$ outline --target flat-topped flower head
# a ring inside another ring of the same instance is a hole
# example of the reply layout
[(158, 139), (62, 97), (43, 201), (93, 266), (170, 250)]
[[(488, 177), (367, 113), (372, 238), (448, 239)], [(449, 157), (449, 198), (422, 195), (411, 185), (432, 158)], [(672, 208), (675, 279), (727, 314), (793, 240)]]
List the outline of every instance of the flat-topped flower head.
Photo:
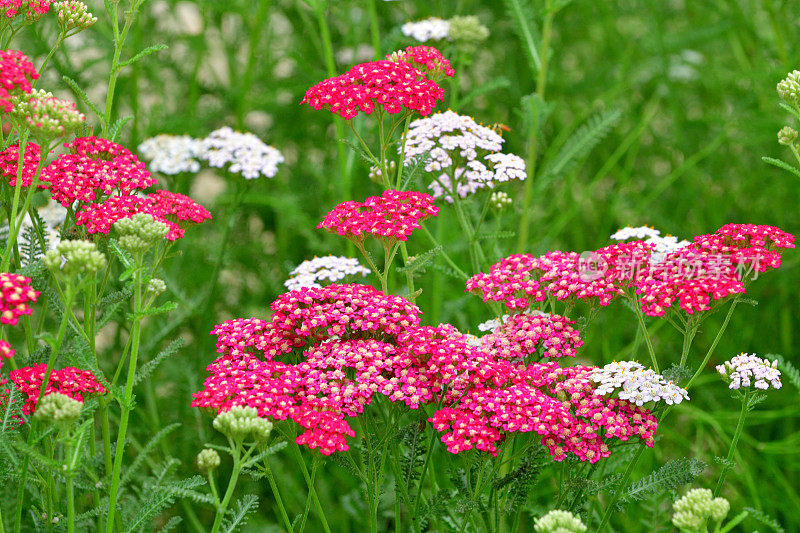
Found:
[(716, 367), (718, 372), (729, 384), (730, 389), (735, 390), (753, 388), (762, 390), (775, 389), (780, 389), (782, 385), (780, 378), (781, 374), (777, 367), (777, 362), (758, 357), (754, 354), (742, 353)]
[(673, 503), (673, 511), (672, 522), (679, 531), (686, 533), (693, 533), (707, 530), (707, 522), (719, 523), (726, 517), (730, 509), (730, 503), (724, 498), (720, 497), (714, 498), (712, 490), (697, 488), (689, 491)]
[(642, 226), (636, 227), (626, 226), (610, 236), (611, 240), (626, 241), (632, 239), (644, 240), (646, 239), (660, 236), (661, 232), (650, 226)]
[(409, 191), (386, 190), (381, 196), (368, 197), (364, 202), (349, 201), (338, 205), (331, 210), (317, 227), (345, 237), (358, 243), (362, 242), (365, 236), (373, 236), (388, 245), (400, 241), (406, 241), (413, 231), (420, 228), (420, 224), (423, 220), (437, 215), (439, 209), (434, 205), (432, 196), (419, 192)]
[(430, 17), (417, 21), (409, 21), (401, 26), (401, 32), (406, 36), (420, 42), (448, 40), (451, 22), (438, 17)]
[(118, 194), (127, 195), (154, 185), (156, 181), (147, 170), (144, 163), (140, 162), (137, 157), (124, 147), (114, 142), (96, 137), (81, 137), (65, 145), (69, 152), (61, 155), (42, 170), (41, 179), (48, 184), (52, 197), (66, 207), (76, 202), (93, 202), (100, 201), (105, 197)]
[(31, 23), (39, 20), (50, 9), (51, 0), (0, 0), (0, 25), (11, 24), (20, 15), (25, 23)]
[(39, 405), (34, 414), (35, 418), (46, 423), (61, 424), (68, 424), (77, 420), (80, 416), (83, 406), (83, 402), (61, 393), (57, 392), (52, 392), (43, 396)]
[(30, 315), (32, 311), (28, 304), (37, 302), (40, 293), (31, 287), (31, 279), (27, 277), (11, 273), (0, 273), (0, 323), (10, 325), (16, 325), (20, 316), (26, 315)]
[(173, 175), (183, 173), (196, 173), (200, 171), (200, 160), (204, 150), (202, 140), (185, 135), (177, 135), (159, 134), (142, 142), (138, 148), (140, 154), (148, 163), (149, 169), (153, 172), (159, 172), (166, 175)]
[[(150, 205), (147, 211), (160, 219), (173, 222), (179, 226), (184, 227), (188, 224), (199, 224), (207, 220), (213, 219), (209, 211), (189, 197), (185, 195), (164, 190), (157, 190), (146, 197)], [(179, 236), (172, 233), (168, 238)], [(182, 232), (178, 235), (182, 237)]]
[[(52, 371), (47, 385), (44, 392), (45, 396), (54, 393), (60, 393), (80, 402), (84, 401), (87, 396), (95, 394), (103, 394), (108, 392), (91, 371), (70, 367)], [(47, 364), (39, 364), (14, 370), (9, 373), (9, 380), (17, 386), (26, 398), (23, 407), (23, 413), (27, 415), (32, 413), (35, 409), (40, 390), (47, 368)]]
[(406, 62), (421, 71), (430, 79), (437, 82), (445, 77), (453, 77), (455, 73), (451, 66), (449, 61), (444, 57), (438, 49), (428, 46), (411, 46), (386, 56), (386, 59), (396, 62)]
[(455, 194), (462, 198), (486, 188), (493, 188), (500, 183), (515, 180), (523, 180), (527, 177), (524, 159), (512, 154), (505, 154), (500, 152), (505, 141), (500, 134), (491, 128), (478, 124), (472, 117), (460, 115), (450, 110), (412, 121), (406, 138), (404, 155), (406, 166), (419, 157), (428, 157), (424, 169), (435, 176), (429, 187), (436, 198), (443, 197), (451, 203)]
[(75, 103), (55, 97), (52, 93), (42, 90), (34, 89), (30, 94), (12, 97), (11, 100), (14, 106), (11, 115), (28, 128), (32, 135), (44, 144), (73, 133), (81, 127), (85, 120), (85, 115), (78, 110)]
[[(0, 109), (7, 113), (12, 111), (14, 107), (12, 98), (32, 93), (32, 81), (38, 79), (39, 75), (34, 66), (22, 52), (13, 50), (0, 50)], [(0, 13), (5, 7), (0, 3)]]
[(601, 368), (596, 368), (591, 371), (590, 376), (591, 381), (597, 385), (595, 390), (596, 394), (607, 396), (617, 393), (618, 398), (629, 401), (639, 406), (652, 402), (664, 402), (669, 405), (678, 404), (685, 400), (689, 400), (688, 391), (673, 383), (651, 369), (647, 369), (639, 363), (634, 361), (623, 361), (610, 363)]
[(301, 103), (305, 103), (317, 110), (326, 109), (348, 120), (356, 117), (359, 113), (372, 114), (376, 107), (380, 107), (389, 114), (418, 112), (423, 116), (430, 114), (438, 101), (443, 100), (444, 91), (436, 82), (428, 78), (424, 73), (408, 63), (383, 60), (355, 65), (347, 73), (323, 81), (308, 89)]
[(558, 315), (542, 314), (530, 314), (525, 313), (513, 315), (495, 328), (493, 332), (481, 338), (481, 346), (484, 351), (496, 358), (522, 362), (533, 356), (548, 358), (575, 357), (579, 347), (583, 344), (578, 331), (573, 328), (575, 322)]
[(91, 13), (85, 3), (77, 0), (64, 0), (53, 3), (53, 7), (57, 14), (59, 24), (63, 32), (74, 34), (89, 28), (97, 22), (97, 17)]
[(579, 517), (568, 511), (560, 510), (552, 510), (534, 521), (534, 531), (537, 533), (585, 533), (588, 527), (583, 523)]
[(60, 242), (45, 254), (43, 261), (46, 267), (67, 277), (72, 277), (80, 275), (93, 275), (106, 267), (107, 263), (105, 255), (98, 250), (94, 242), (80, 240), (71, 240)]
[[(0, 153), (0, 172), (3, 178), (7, 180), (8, 184), (12, 187), (16, 185), (19, 172), (19, 144), (16, 143), (11, 145)], [(25, 146), (25, 153), (23, 157), (23, 166), (21, 178), (21, 182), (22, 186), (27, 187), (31, 185), (40, 161), (40, 147), (36, 144), (32, 142), (28, 142)]]
[(328, 255), (307, 260), (303, 262), (290, 272), (290, 277), (283, 284), (289, 290), (295, 290), (305, 287), (322, 287), (322, 283), (335, 283), (350, 277), (364, 277), (371, 273), (371, 270), (361, 265), (357, 259), (339, 256)]
[(214, 131), (205, 138), (200, 141), (201, 147), (198, 157), (208, 162), (210, 166), (218, 168), (227, 168), (229, 172), (242, 175), (245, 179), (253, 179), (263, 176), (269, 178), (274, 177), (278, 171), (278, 165), (284, 162), (284, 158), (280, 151), (273, 147), (266, 144), (253, 134), (238, 132), (229, 127), (224, 127)]

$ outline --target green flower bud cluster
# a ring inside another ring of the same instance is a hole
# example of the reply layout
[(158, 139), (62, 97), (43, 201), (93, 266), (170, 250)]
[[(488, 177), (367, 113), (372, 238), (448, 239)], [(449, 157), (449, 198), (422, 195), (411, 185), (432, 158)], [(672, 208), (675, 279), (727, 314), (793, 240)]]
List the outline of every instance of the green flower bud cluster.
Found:
[(97, 19), (88, 9), (85, 3), (75, 0), (63, 0), (65, 1), (56, 2), (53, 6), (57, 14), (60, 27), (64, 33), (74, 30), (78, 30), (74, 33), (87, 29), (96, 23)]
[(148, 295), (155, 297), (165, 292), (166, 288), (166, 283), (162, 279), (156, 278), (152, 278), (148, 283), (146, 291)]
[(199, 452), (196, 458), (196, 464), (201, 473), (205, 474), (214, 470), (221, 464), (221, 460), (220, 456), (216, 450), (207, 448)]
[(706, 525), (709, 519), (719, 523), (730, 511), (730, 503), (722, 497), (714, 498), (711, 489), (692, 489), (674, 503), (672, 522), (680, 531), (692, 533), (706, 531)]
[(250, 437), (257, 443), (265, 442), (268, 438), (272, 429), (273, 425), (269, 420), (263, 418), (259, 418), (257, 410), (252, 407), (233, 406), (229, 411), (221, 413), (214, 419), (213, 424), (214, 428), (225, 435), (238, 442), (243, 442), (246, 438)]
[(509, 206), (514, 202), (508, 194), (504, 192), (499, 191), (491, 194), (490, 200), (490, 205), (497, 210), (502, 210)]
[(783, 99), (788, 105), (797, 106), (800, 99), (800, 71), (795, 70), (788, 74), (786, 78), (780, 81), (777, 86), (777, 91), (781, 99)]
[(552, 510), (540, 518), (535, 521), (534, 530), (538, 533), (583, 533), (587, 531), (587, 527), (579, 518), (568, 511), (558, 510)]
[(69, 423), (78, 419), (81, 413), (83, 403), (61, 393), (53, 392), (43, 397), (38, 404), (34, 416), (38, 420), (43, 422), (58, 423)]
[(474, 46), (481, 42), (485, 41), (489, 36), (489, 32), (488, 28), (481, 24), (479, 18), (475, 16), (453, 16), (449, 21), (449, 37), (458, 44), (470, 45)]
[(75, 103), (55, 97), (52, 93), (42, 90), (35, 89), (29, 94), (24, 94), (11, 98), (13, 109), (11, 113), (13, 117), (23, 124), (37, 137), (41, 139), (46, 143), (53, 139), (65, 136), (74, 132), (80, 128), (87, 117), (76, 108)]
[(137, 213), (132, 217), (119, 220), (112, 225), (119, 236), (119, 242), (122, 247), (134, 253), (145, 251), (158, 241), (166, 238), (169, 228), (165, 223), (156, 220), (152, 215), (144, 213)]
[(93, 274), (105, 268), (107, 264), (106, 256), (97, 250), (97, 246), (90, 241), (78, 240), (62, 241), (46, 253), (43, 259), (44, 264), (52, 271), (59, 272), (68, 277), (72, 277), (84, 274)]
[(798, 132), (794, 129), (788, 126), (784, 126), (778, 133), (778, 141), (780, 145), (790, 146), (795, 143), (798, 137)]

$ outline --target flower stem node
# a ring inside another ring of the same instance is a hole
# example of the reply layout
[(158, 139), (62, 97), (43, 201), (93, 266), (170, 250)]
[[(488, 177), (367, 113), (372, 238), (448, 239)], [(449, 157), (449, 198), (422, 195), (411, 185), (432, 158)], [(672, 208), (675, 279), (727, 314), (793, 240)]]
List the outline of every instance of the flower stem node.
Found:
[(115, 222), (113, 226), (119, 236), (119, 242), (122, 247), (134, 253), (140, 253), (145, 251), (157, 242), (166, 238), (169, 231), (168, 225), (162, 222), (157, 221), (152, 215), (145, 213), (138, 213), (129, 218), (121, 219)]
[(200, 472), (204, 474), (208, 473), (216, 469), (221, 464), (221, 460), (220, 456), (216, 450), (207, 448), (199, 452), (196, 458), (196, 465)]
[(264, 443), (268, 438), (272, 429), (273, 425), (269, 420), (259, 417), (256, 408), (250, 407), (234, 406), (229, 411), (220, 413), (214, 420), (213, 425), (215, 429), (237, 442), (242, 442), (250, 436), (257, 443)]
[(91, 275), (105, 268), (107, 264), (106, 256), (99, 251), (93, 242), (81, 240), (61, 241), (51, 250), (46, 253), (43, 260), (45, 265), (54, 272), (59, 272), (66, 277), (73, 277), (86, 274)]
[(83, 402), (74, 399), (66, 395), (57, 392), (53, 392), (43, 397), (35, 411), (34, 416), (37, 420), (44, 422), (58, 424), (68, 424), (77, 420), (80, 416), (83, 406)]
[(711, 489), (691, 489), (682, 497), (674, 502), (672, 522), (680, 531), (690, 533), (706, 531), (706, 525), (709, 520), (718, 523), (725, 518), (730, 509), (730, 503), (724, 498), (720, 497), (714, 498)]
[(535, 521), (534, 530), (538, 533), (583, 533), (587, 531), (587, 527), (579, 518), (568, 511), (558, 510), (552, 510), (540, 518)]

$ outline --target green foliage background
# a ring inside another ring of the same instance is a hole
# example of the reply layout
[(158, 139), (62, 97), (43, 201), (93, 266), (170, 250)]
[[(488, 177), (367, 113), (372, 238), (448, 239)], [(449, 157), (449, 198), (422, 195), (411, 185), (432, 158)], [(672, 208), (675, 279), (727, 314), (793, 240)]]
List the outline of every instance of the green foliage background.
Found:
[[(761, 162), (761, 155), (788, 159), (775, 134), (789, 119), (779, 108), (774, 85), (800, 63), (800, 4), (791, 0), (621, 0), (613, 2), (576, 0), (559, 12), (554, 28), (546, 100), (555, 107), (539, 139), (540, 150), (557, 149), (591, 114), (616, 109), (620, 119), (587, 157), (550, 182), (536, 183), (528, 252), (595, 249), (606, 244), (608, 235), (622, 226), (647, 224), (685, 238), (712, 231), (728, 221), (770, 224), (800, 234), (800, 183), (797, 177)], [(228, 194), (224, 188), (207, 204), (221, 220), (192, 229), (171, 266), (167, 284), (185, 304), (176, 314), (148, 326), (145, 348), (151, 357), (178, 333), (187, 343), (157, 371), (151, 404), (134, 423), (134, 447), (171, 422), (184, 427), (170, 434), (168, 452), (181, 459), (187, 475), (203, 442), (215, 438), (208, 419), (189, 407), (190, 393), (198, 389), (215, 354), (210, 328), (227, 317), (264, 316), (291, 268), (312, 255), (353, 253), (342, 240), (314, 228), (335, 202), (376, 193), (362, 162), (351, 154), (352, 184), (343, 189), (332, 116), (298, 104), (307, 87), (328, 76), (315, 12), (298, 0), (149, 1), (130, 37), (131, 50), (163, 42), (170, 47), (123, 72), (117, 91), (119, 115), (134, 114), (122, 138), (133, 150), (146, 137), (165, 132), (201, 137), (223, 125), (250, 130), (285, 153), (287, 160), (276, 179), (254, 181), (235, 226), (227, 264), (209, 312), (192, 313), (188, 302), (207, 286), (220, 245)], [(403, 22), (431, 16), (478, 15), (492, 35), (460, 69), (461, 102), (456, 110), (485, 123), (506, 123), (507, 151), (525, 155), (528, 143), (521, 107), (522, 98), (536, 90), (535, 72), (517, 32), (517, 11), (537, 36), (541, 23), (535, 2), (522, 0), (376, 2), (382, 53), (413, 44), (398, 31)], [(788, 532), (800, 530), (800, 430), (796, 383), (786, 385), (752, 413), (725, 491), (735, 511), (749, 505), (778, 518)], [(789, 252), (782, 268), (752, 285), (753, 306), (741, 306), (712, 359), (712, 365), (738, 352), (779, 353), (797, 364), (799, 253)], [(633, 479), (640, 479), (669, 460), (687, 456), (708, 458), (724, 455), (740, 409), (710, 368), (688, 404), (681, 405), (660, 430), (661, 440), (644, 456)], [(111, 52), (107, 26), (101, 23), (56, 53), (42, 86), (55, 86), (67, 74), (91, 94), (101, 90)], [(465, 295), (461, 282), (431, 271), (419, 301), (428, 323), (450, 322), (466, 330), (491, 317), (477, 297)], [(583, 357), (595, 364), (645, 355), (636, 338), (634, 317), (623, 305), (605, 309), (585, 333)], [(338, 72), (374, 56), (366, 1), (333, 1), (327, 13)], [(334, 531), (351, 531), (361, 495), (345, 470), (329, 460), (317, 482)], [(655, 531), (649, 522), (669, 512), (645, 499), (628, 505), (612, 522), (621, 531)], [(305, 506), (305, 485), (288, 460), (273, 461), (289, 508), (300, 510)], [(262, 504), (249, 526), (255, 532), (276, 521), (267, 484), (249, 481), (242, 491), (263, 495)], [(469, 263), (454, 222), (445, 212), (439, 227), (454, 254)], [(656, 336), (656, 349), (663, 361), (680, 352), (680, 339), (665, 327)], [(696, 363), (710, 343), (722, 317), (711, 319), (698, 337), (692, 357)], [(529, 497), (545, 510), (557, 480), (543, 479)], [(517, 200), (516, 211), (503, 220), (507, 229), (516, 229), (523, 187), (513, 183), (504, 189)], [(44, 55), (50, 47), (30, 33), (27, 53)], [(696, 485), (712, 485), (720, 465), (710, 463)], [(514, 251), (515, 238), (498, 242), (494, 261)], [(421, 235), (409, 243), (413, 254), (430, 248)], [(198, 192), (198, 181), (177, 186)], [(748, 530), (759, 526), (749, 519), (742, 525)]]

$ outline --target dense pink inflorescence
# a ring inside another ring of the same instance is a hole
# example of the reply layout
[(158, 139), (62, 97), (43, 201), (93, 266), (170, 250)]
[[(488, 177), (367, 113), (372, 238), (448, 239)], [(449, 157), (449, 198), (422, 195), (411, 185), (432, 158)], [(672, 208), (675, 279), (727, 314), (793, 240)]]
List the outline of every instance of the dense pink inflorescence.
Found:
[[(9, 112), (13, 109), (13, 105), (9, 98), (14, 95), (25, 94), (31, 93), (32, 89), (31, 81), (38, 79), (39, 75), (36, 71), (34, 66), (22, 52), (13, 50), (0, 50), (0, 108), (5, 112)], [(4, 7), (0, 5), (0, 11)]]
[(0, 323), (4, 324), (13, 325), (17, 324), (19, 316), (30, 315), (32, 311), (28, 304), (36, 302), (40, 293), (31, 287), (31, 279), (23, 276), (11, 273), (0, 273), (0, 317)]
[(467, 281), (466, 290), (480, 294), (484, 301), (502, 302), (511, 310), (525, 310), (550, 297), (559, 300), (569, 298), (586, 299), (605, 305), (632, 290), (638, 294), (643, 312), (651, 316), (661, 316), (676, 303), (687, 315), (709, 310), (713, 301), (745, 292), (744, 276), (750, 271), (762, 272), (780, 266), (782, 250), (794, 247), (794, 236), (770, 226), (728, 224), (712, 234), (699, 236), (690, 244), (666, 253), (656, 253), (656, 246), (639, 241), (614, 244), (590, 253), (550, 252), (538, 258), (527, 254), (513, 255), (491, 266), (488, 273), (478, 273)]
[(88, 233), (93, 234), (99, 233), (108, 234), (113, 224), (119, 220), (129, 218), (138, 213), (146, 213), (151, 215), (157, 220), (166, 224), (169, 228), (167, 239), (173, 241), (183, 237), (185, 233), (183, 225), (199, 223), (211, 218), (211, 214), (202, 206), (196, 203), (190, 198), (184, 195), (167, 191), (157, 191), (144, 197), (128, 195), (113, 195), (103, 202), (89, 204), (80, 209), (76, 214), (76, 223), (85, 227)]
[(12, 347), (8, 342), (4, 340), (0, 340), (0, 360), (5, 359), (10, 359), (15, 355), (15, 351)]
[(370, 115), (377, 105), (390, 114), (417, 111), (423, 116), (430, 114), (438, 101), (443, 99), (444, 91), (437, 83), (427, 78), (424, 73), (407, 63), (384, 60), (355, 65), (345, 74), (324, 80), (308, 89), (301, 103), (306, 103), (316, 110), (327, 109), (345, 119), (353, 119), (360, 111)]
[[(76, 400), (83, 401), (86, 396), (94, 394), (105, 394), (106, 390), (91, 371), (71, 367), (67, 367), (59, 370), (52, 370), (46, 387), (43, 396), (55, 392), (63, 394)], [(9, 380), (17, 386), (26, 398), (23, 407), (23, 413), (28, 415), (34, 412), (41, 386), (45, 376), (47, 364), (39, 364), (14, 370), (9, 373)]]
[(423, 72), (431, 79), (437, 79), (445, 76), (449, 77), (453, 77), (455, 72), (450, 63), (441, 53), (438, 49), (428, 46), (410, 46), (403, 50), (389, 55), (386, 59), (403, 61)]
[(579, 347), (583, 344), (578, 331), (573, 328), (574, 322), (558, 315), (536, 314), (517, 314), (510, 317), (506, 323), (499, 326), (493, 333), (481, 337), (481, 347), (493, 357), (520, 361), (524, 360), (530, 356), (538, 354), (542, 357), (553, 358), (568, 356), (575, 357)]
[[(0, 172), (12, 187), (16, 185), (19, 172), (19, 144), (12, 144), (5, 150), (0, 153)], [(26, 187), (30, 186), (35, 175), (40, 159), (40, 149), (38, 145), (29, 141), (25, 146), (25, 152), (23, 158), (22, 176), (21, 184)]]
[(48, 12), (52, 0), (0, 0), (0, 17), (6, 20), (0, 20), (0, 23), (9, 21), (14, 19), (17, 15), (21, 15), (30, 21), (38, 20), (41, 16)]
[(60, 156), (43, 169), (40, 179), (48, 184), (52, 197), (66, 207), (76, 202), (94, 202), (113, 194), (129, 195), (153, 185), (156, 181), (134, 154), (122, 146), (109, 140), (93, 137), (82, 137), (64, 145), (70, 151)]
[(363, 202), (350, 201), (339, 204), (330, 211), (318, 227), (360, 242), (368, 235), (378, 238), (386, 244), (407, 240), (414, 230), (420, 228), (420, 222), (426, 219), (437, 215), (439, 209), (434, 205), (432, 196), (420, 192), (408, 191), (387, 190), (380, 196), (369, 197)]
[(555, 362), (526, 365), (501, 361), (494, 364), (484, 365), (470, 377), (471, 385), (462, 391), (449, 391), (443, 406), (429, 419), (435, 429), (443, 434), (441, 439), (451, 453), (457, 453), (474, 448), (497, 455), (497, 444), (513, 433), (535, 432), (541, 436), (541, 441), (556, 461), (564, 460), (569, 452), (581, 460), (593, 463), (610, 454), (608, 439), (626, 440), (637, 436), (651, 447), (657, 423), (649, 411), (624, 400), (609, 399), (595, 394), (589, 378), (591, 367), (560, 368)]

